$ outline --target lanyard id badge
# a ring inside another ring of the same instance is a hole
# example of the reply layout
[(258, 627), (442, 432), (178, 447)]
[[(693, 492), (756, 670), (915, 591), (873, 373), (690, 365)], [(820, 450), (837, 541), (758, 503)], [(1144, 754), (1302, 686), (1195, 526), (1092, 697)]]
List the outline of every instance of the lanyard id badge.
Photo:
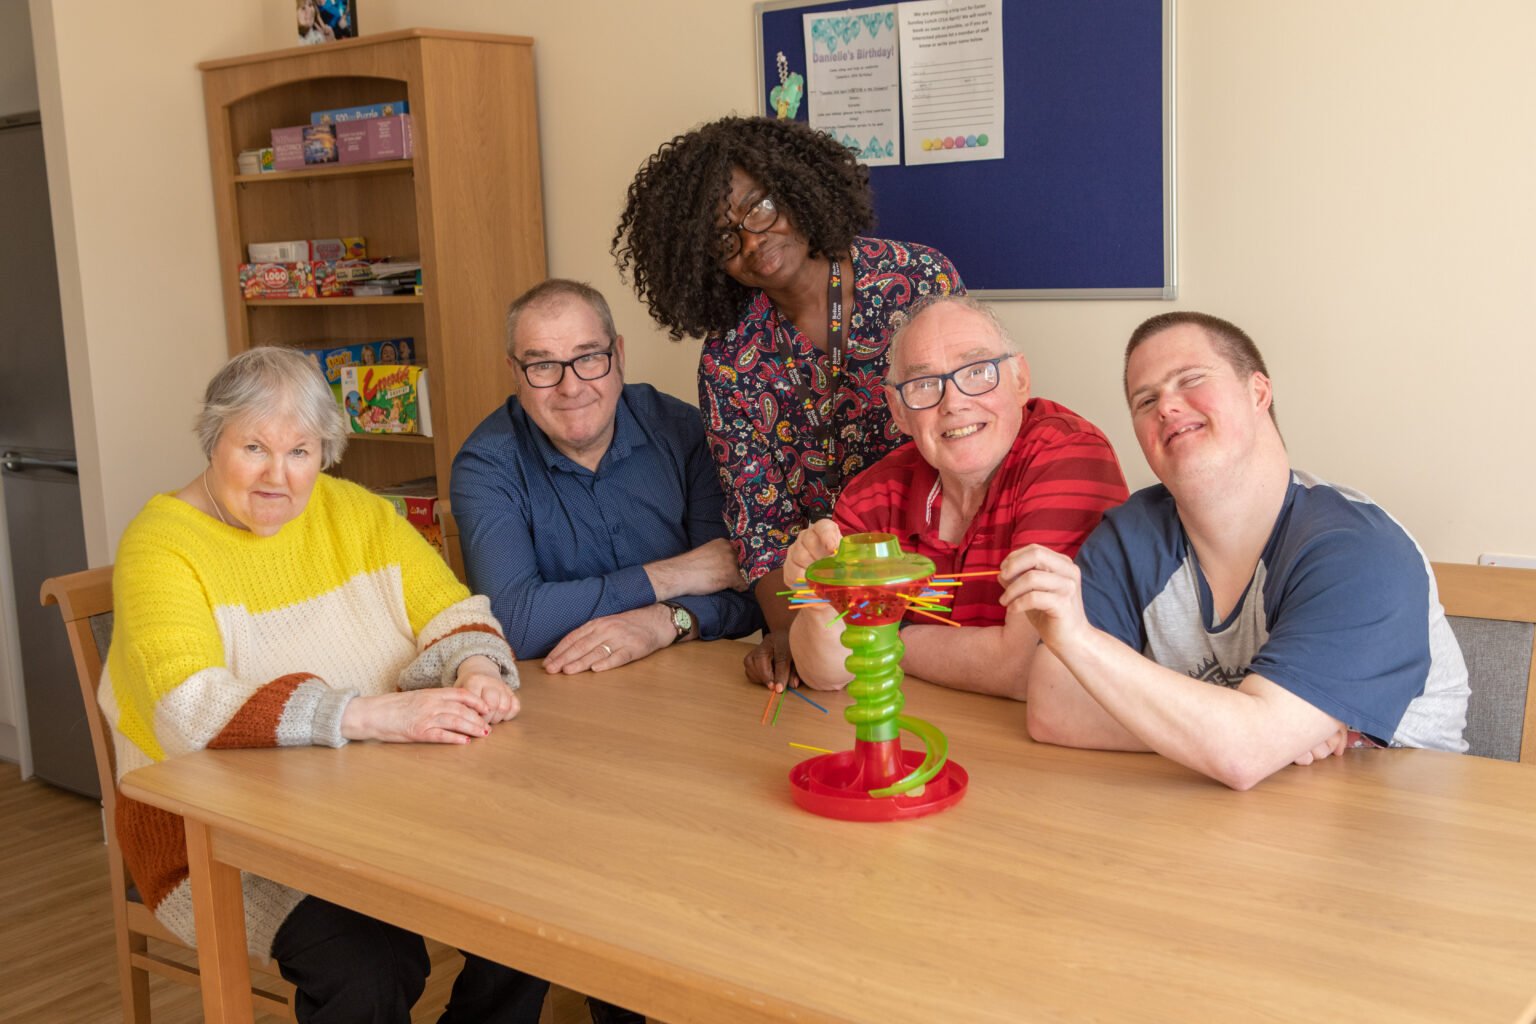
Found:
[(775, 319), (774, 331), (787, 374), (794, 385), (825, 461), (823, 480), (830, 494), (834, 497), (840, 489), (841, 468), (836, 457), (836, 428), (837, 412), (840, 402), (840, 385), (846, 358), (846, 348), (840, 260), (831, 260), (828, 289), (828, 352), (830, 360), (829, 413), (824, 419), (819, 411), (809, 372), (803, 373), (795, 358), (789, 332)]

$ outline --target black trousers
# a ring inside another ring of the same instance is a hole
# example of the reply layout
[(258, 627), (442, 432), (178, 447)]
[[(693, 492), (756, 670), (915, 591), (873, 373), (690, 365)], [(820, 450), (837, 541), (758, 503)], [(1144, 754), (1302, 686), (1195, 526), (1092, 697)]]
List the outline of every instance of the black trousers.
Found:
[[(282, 976), (296, 987), (294, 1010), (299, 1024), (409, 1024), (411, 1008), (424, 990), (430, 964), (423, 940), (418, 935), (314, 897), (306, 897), (280, 926), (271, 951)], [(438, 1024), (537, 1024), (548, 986), (547, 981), (466, 953), (466, 962), (453, 987), (449, 1004)]]
[(589, 996), (587, 1000), (589, 1011), (594, 1024), (646, 1024), (646, 1017), (633, 1011), (607, 1003)]

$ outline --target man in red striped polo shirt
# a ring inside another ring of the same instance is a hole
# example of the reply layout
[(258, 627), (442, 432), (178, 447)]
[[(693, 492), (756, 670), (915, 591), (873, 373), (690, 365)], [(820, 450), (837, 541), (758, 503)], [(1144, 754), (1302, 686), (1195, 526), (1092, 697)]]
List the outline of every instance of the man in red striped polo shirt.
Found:
[[(905, 550), (932, 558), (939, 573), (996, 572), (1005, 556), (1022, 545), (1040, 543), (1072, 557), (1105, 512), (1129, 496), (1111, 444), (1095, 426), (1057, 403), (1030, 397), (1028, 362), (987, 306), (966, 296), (948, 296), (924, 302), (891, 337), (886, 392), (894, 423), (912, 440), (846, 484), (831, 518), (814, 523), (799, 535), (785, 558), (785, 579), (798, 582), (809, 564), (834, 552), (843, 535), (861, 532), (894, 533)], [(910, 612), (902, 630), (906, 672), (954, 688), (1023, 698), (1025, 680), (1039, 637), (1023, 614), (1010, 614), (999, 601), (1003, 590), (994, 575), (967, 579), (950, 602), (957, 629)], [(838, 630), (824, 628), (834, 612), (814, 605), (799, 612), (789, 635), (798, 675), (815, 688), (840, 688), (850, 680)]]

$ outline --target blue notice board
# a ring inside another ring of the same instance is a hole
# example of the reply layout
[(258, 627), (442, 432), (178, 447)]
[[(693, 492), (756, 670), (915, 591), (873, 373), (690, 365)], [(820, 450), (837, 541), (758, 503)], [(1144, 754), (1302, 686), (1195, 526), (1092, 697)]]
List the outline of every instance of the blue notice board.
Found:
[[(1006, 159), (941, 165), (876, 167), (869, 169), (878, 220), (875, 235), (931, 245), (951, 257), (970, 290), (995, 298), (1041, 299), (1172, 298), (1176, 295), (1173, 116), (1173, 0), (1002, 0)], [(807, 74), (802, 15), (879, 6), (870, 0), (830, 3), (775, 0), (757, 4), (759, 112), (768, 115), (768, 92), (777, 84), (776, 55), (783, 51), (792, 71)], [(817, 98), (809, 94), (797, 117), (804, 121)]]

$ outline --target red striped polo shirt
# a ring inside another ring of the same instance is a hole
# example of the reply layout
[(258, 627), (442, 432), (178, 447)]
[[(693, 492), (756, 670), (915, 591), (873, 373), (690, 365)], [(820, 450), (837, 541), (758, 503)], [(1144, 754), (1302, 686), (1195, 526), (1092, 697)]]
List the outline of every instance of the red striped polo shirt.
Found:
[[(997, 570), (1008, 552), (1037, 542), (1073, 557), (1106, 510), (1124, 502), (1129, 493), (1111, 444), (1094, 425), (1057, 403), (1035, 397), (1026, 404), (1022, 426), (1005, 460), (994, 475), (982, 505), (959, 544), (946, 543), (937, 535), (943, 498), (938, 472), (924, 460), (914, 443), (908, 442), (847, 483), (837, 502), (834, 518), (843, 533), (880, 532), (896, 534), (904, 549), (931, 558), (940, 574)], [(1003, 624), (1002, 588), (994, 576), (965, 579), (950, 602), (952, 620), (969, 627)], [(933, 621), (910, 613), (907, 620), (918, 624)]]

